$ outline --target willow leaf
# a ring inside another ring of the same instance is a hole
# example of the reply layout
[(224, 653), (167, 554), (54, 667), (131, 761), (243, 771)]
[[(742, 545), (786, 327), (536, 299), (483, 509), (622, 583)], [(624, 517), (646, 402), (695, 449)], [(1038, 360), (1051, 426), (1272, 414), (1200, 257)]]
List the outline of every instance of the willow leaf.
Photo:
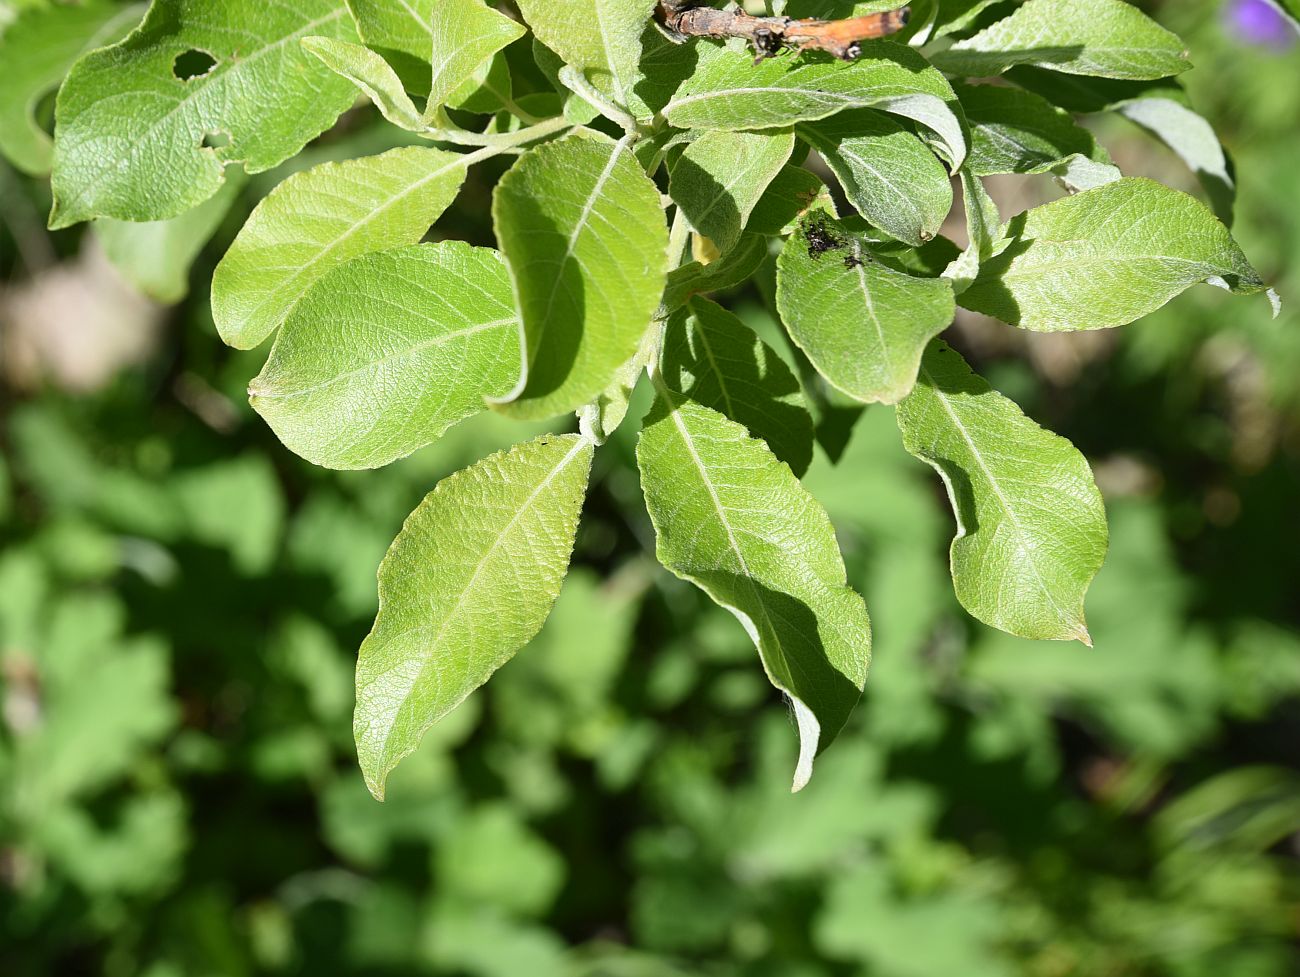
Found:
[(936, 469), (945, 483), (959, 527), (951, 548), (951, 569), (957, 597), (971, 614), (988, 625), (1024, 638), (1091, 641), (1084, 617), (1084, 594), (1104, 561), (1108, 540), (1104, 505), (1086, 460), (1068, 440), (1042, 429), (970, 369), (958, 354), (937, 339), (926, 352), (915, 389), (897, 408), (897, 418), (907, 450)]
[(243, 349), (256, 347), (275, 331), (309, 287), (333, 267), (366, 253), (418, 242), (457, 195), (465, 177), (466, 156), (424, 147), (407, 147), (339, 163), (329, 162), (290, 176), (259, 203), (213, 274), (212, 311), (219, 334), (228, 345)]
[(443, 480), (409, 516), (379, 569), (379, 614), (358, 655), (354, 731), (361, 768), (371, 792), (382, 801), (387, 774), (418, 745), (425, 732), (481, 685), (540, 630), (557, 596), (568, 566), (591, 463), (592, 443), (573, 435), (548, 435), (494, 455)]
[(946, 279), (913, 277), (885, 265), (872, 254), (866, 235), (828, 218), (815, 216), (787, 240), (778, 262), (777, 307), (789, 333), (819, 372), (835, 387), (858, 401), (895, 403), (912, 389), (925, 345), (952, 322), (955, 310), (952, 287)]
[(493, 406), (517, 418), (546, 418), (571, 411), (594, 399), (610, 382), (616, 370), (634, 354), (663, 293), (667, 263), (667, 231), (658, 191), (637, 163), (626, 142), (615, 143), (604, 136), (574, 135), (527, 151), (501, 179), (494, 194), (493, 216), (497, 239), (513, 273), (523, 329), (524, 358), (518, 386)]
[(260, 374), (250, 384), (250, 401), (289, 449), (316, 464), (333, 468), (371, 468), (384, 465), (436, 439), (452, 424), (483, 409), (485, 397), (502, 394), (516, 380), (518, 324), (507, 267), (494, 250), (450, 241), (365, 255), (335, 269), (311, 288), (286, 321)]
[[(173, 217), (211, 197), (222, 184), (225, 165), (241, 162), (248, 173), (263, 172), (297, 153), (310, 140), (328, 128), (356, 97), (351, 83), (325, 70), (299, 43), (305, 36), (318, 35), (346, 40), (354, 37), (352, 23), (341, 3), (331, 0), (282, 0), (272, 5), (252, 0), (155, 0), (139, 29), (120, 43), (88, 54), (73, 67), (58, 94), (52, 183), (55, 204), (49, 222), (55, 229), (100, 215), (133, 220), (157, 220)], [(175, 73), (179, 57), (196, 52), (209, 56), (214, 63), (208, 72), (184, 79)]]
[(771, 683), (791, 698), (801, 741), (793, 787), (797, 791), (809, 781), (815, 756), (832, 741), (854, 708), (865, 680), (870, 654), (871, 629), (863, 599), (846, 585), (845, 572), (832, 527), (824, 510), (762, 442), (750, 437), (743, 426), (702, 405), (674, 394), (660, 381), (657, 398), (640, 437), (637, 452), (647, 506), (656, 531), (658, 559), (673, 573), (694, 583), (738, 618), (755, 644)]
[(1016, 217), (1004, 228), (1005, 250), (981, 267), (978, 279), (959, 297), (962, 306), (1038, 332), (1105, 328), (1125, 325), (1159, 308), (1191, 286), (1204, 281), (1243, 295), (1266, 291), (1267, 287), (1223, 224), (1197, 199), (1145, 178), (1125, 178), (1034, 209)]

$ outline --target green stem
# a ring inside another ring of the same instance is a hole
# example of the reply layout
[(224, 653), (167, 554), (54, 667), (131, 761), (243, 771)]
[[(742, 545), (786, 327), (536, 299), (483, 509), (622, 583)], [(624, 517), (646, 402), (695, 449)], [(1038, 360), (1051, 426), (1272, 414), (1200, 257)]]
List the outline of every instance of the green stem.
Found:
[(514, 132), (506, 133), (477, 133), (460, 130), (429, 127), (424, 134), (435, 141), (451, 143), (455, 145), (481, 147), (499, 152), (551, 135), (567, 128), (572, 128), (574, 124), (565, 118), (558, 116)]

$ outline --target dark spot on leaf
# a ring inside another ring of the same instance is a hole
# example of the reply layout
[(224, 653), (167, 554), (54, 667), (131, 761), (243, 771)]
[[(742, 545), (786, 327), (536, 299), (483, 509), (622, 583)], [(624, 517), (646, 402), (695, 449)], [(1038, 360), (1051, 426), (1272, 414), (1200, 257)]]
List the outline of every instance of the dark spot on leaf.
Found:
[(863, 259), (854, 254), (846, 254), (843, 260), (845, 268), (851, 270), (860, 267), (863, 263)]
[(217, 64), (216, 59), (208, 52), (198, 49), (191, 49), (180, 54), (176, 58), (173, 65), (173, 73), (178, 80), (185, 81), (208, 74)]
[(844, 242), (828, 228), (824, 217), (817, 215), (804, 226), (804, 233), (808, 248), (809, 257), (816, 259), (828, 251), (844, 247)]

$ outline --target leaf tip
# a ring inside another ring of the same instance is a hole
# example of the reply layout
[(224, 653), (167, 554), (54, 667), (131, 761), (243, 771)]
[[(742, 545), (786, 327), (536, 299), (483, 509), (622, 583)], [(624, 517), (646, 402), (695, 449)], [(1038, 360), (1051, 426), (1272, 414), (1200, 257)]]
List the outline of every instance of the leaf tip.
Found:
[(813, 765), (820, 737), (820, 724), (810, 708), (795, 696), (789, 696), (798, 731), (800, 746), (791, 791), (796, 794), (808, 785), (812, 775)]
[(1094, 647), (1093, 639), (1085, 623), (1081, 621), (1077, 626), (1076, 631), (1070, 636), (1075, 640), (1077, 640), (1090, 649)]
[(1282, 307), (1282, 300), (1280, 295), (1275, 288), (1270, 288), (1266, 290), (1266, 295), (1270, 303), (1272, 310), (1272, 317), (1275, 321), (1281, 315)]
[(60, 230), (76, 224), (80, 219), (74, 214), (69, 214), (61, 205), (59, 197), (55, 195), (47, 223), (47, 229), (52, 230)]

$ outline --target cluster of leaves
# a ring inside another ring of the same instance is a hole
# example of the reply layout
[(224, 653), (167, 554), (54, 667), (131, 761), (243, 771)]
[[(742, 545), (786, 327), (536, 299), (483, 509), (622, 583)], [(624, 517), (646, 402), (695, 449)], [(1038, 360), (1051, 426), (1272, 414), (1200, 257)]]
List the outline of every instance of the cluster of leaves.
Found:
[[(490, 411), (469, 419), (426, 450), (375, 472), (327, 472), (286, 455), (242, 397), (263, 356), (219, 349), (204, 283), (250, 208), (295, 168), (392, 149), (401, 135), (365, 110), (297, 160), (231, 190), (233, 210), (188, 277), (195, 287), (156, 356), (96, 396), (0, 393), (0, 971), (22, 977), (79, 971), (118, 975), (434, 973), (473, 977), (641, 977), (971, 973), (993, 977), (1294, 975), (1300, 880), (1293, 848), (1300, 803), (1293, 773), (1300, 653), (1293, 593), (1300, 555), (1288, 536), (1300, 468), (1300, 332), (1268, 322), (1266, 308), (1200, 289), (1133, 328), (1079, 342), (964, 324), (953, 332), (981, 373), (1095, 458), (1116, 541), (1088, 602), (1094, 652), (1006, 637), (963, 616), (946, 576), (950, 517), (925, 472), (901, 447), (890, 410), (868, 411), (829, 461), (817, 451), (803, 479), (835, 524), (850, 584), (883, 612), (870, 694), (805, 792), (790, 799), (781, 780), (796, 758), (786, 718), (774, 712), (745, 633), (694, 588), (652, 568), (630, 424), (597, 454), (570, 574), (536, 642), (442, 724), (394, 774), (388, 804), (374, 805), (356, 775), (351, 731), (353, 650), (375, 613), (374, 569), (403, 518), (435, 481), (518, 439), (521, 425)], [(1239, 203), (1242, 243), (1294, 292), (1300, 213), (1277, 202), (1300, 195), (1296, 58), (1246, 50), (1221, 35), (1207, 5), (1174, 0), (1161, 17), (1184, 28), (1201, 67), (1187, 82), (1248, 174)], [(0, 163), (0, 273), (22, 290), (31, 207), (50, 203), (43, 181), (14, 179)], [(1126, 167), (1190, 187), (1180, 163), (1113, 117), (1098, 132)], [(806, 376), (763, 306), (776, 307), (763, 274), (725, 301), (795, 375)], [(122, 266), (151, 290), (148, 271), (166, 269), (173, 290), (188, 284), (167, 225), (121, 225), (150, 264)], [(484, 204), (498, 171), (484, 164), (439, 225), (475, 242), (491, 240)], [(48, 237), (59, 255), (90, 254), (118, 229), (105, 220)], [(1065, 349), (1080, 378), (1063, 381), (1045, 354)], [(643, 384), (627, 416), (640, 417), (654, 394)]]
[[(156, 234), (192, 253), (222, 217), (233, 163), (254, 175), (294, 157), (364, 93), (413, 143), (383, 153), (313, 166), (285, 179), (255, 208), (212, 277), (212, 314), (222, 339), (240, 350), (275, 341), (249, 392), (253, 405), (288, 448), (317, 465), (341, 469), (377, 468), (411, 453), (483, 409), (530, 423), (577, 413), (579, 434), (542, 434), (443, 480), (412, 513), (381, 566), (379, 615), (359, 654), (355, 735), (362, 769), (376, 797), (399, 759), (542, 628), (568, 566), (595, 451), (621, 425), (642, 372), (655, 392), (636, 453), (660, 562), (740, 618), (773, 684), (789, 696), (801, 738), (795, 788), (850, 715), (865, 681), (872, 634), (863, 600), (851, 589), (827, 512), (799, 481), (839, 402), (893, 405), (905, 447), (941, 474), (958, 524), (950, 559), (955, 595), (974, 617), (1013, 636), (1090, 641), (1082, 604), (1108, 548), (1105, 513), (1087, 461), (1070, 443), (1038, 427), (937, 338), (961, 306), (1033, 332), (1109, 328), (1139, 319), (1200, 281), (1248, 295), (1267, 288), (1216, 214), (1192, 197), (1147, 179), (1126, 177), (1072, 113), (1119, 112), (1160, 137), (1196, 170), (1222, 218), (1230, 213), (1233, 173), (1218, 143), (1172, 78), (1191, 66), (1183, 42), (1122, 0), (917, 3), (906, 35), (864, 44), (856, 61), (788, 54), (758, 62), (740, 44), (668, 38), (653, 21), (654, 0), (518, 0), (521, 23), (476, 0), (292, 0), (269, 7), (244, 0), (156, 0), (128, 37), (78, 57), (131, 22), (113, 3), (38, 9), (6, 30), (4, 57), (23, 59), (0, 111), (23, 122), (8, 152), (25, 169), (52, 166), (52, 228), (97, 218), (126, 261), (139, 234)], [(472, 165), (517, 153), (492, 193), (494, 248), (421, 240), (458, 194)], [(749, 279), (776, 254), (772, 298), (798, 357), (793, 371), (736, 316), (703, 296)], [(998, 174), (1052, 174), (1071, 194), (1003, 222), (981, 181)], [(962, 187), (970, 245), (962, 251), (938, 233), (953, 204), (952, 176)], [(64, 70), (52, 147), (32, 123), (32, 108)], [(901, 4), (786, 2), (789, 16), (862, 14)], [(812, 148), (827, 162), (848, 209), (801, 163)]]

